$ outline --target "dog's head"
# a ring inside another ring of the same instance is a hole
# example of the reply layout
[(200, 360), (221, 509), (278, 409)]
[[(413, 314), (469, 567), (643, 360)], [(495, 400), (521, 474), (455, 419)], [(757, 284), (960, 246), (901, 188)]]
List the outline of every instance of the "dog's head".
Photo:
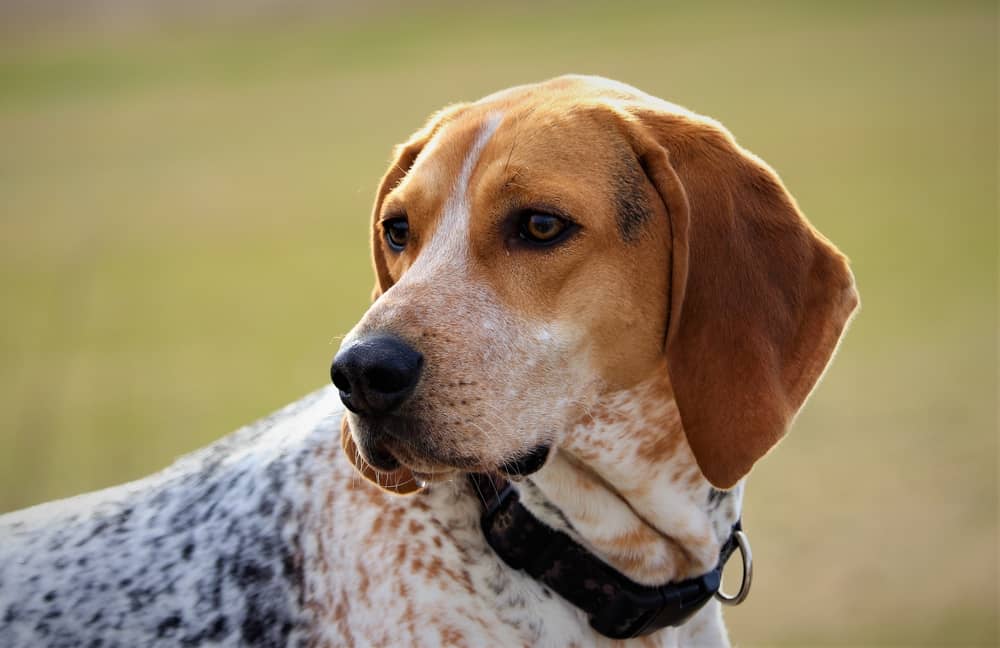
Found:
[(704, 476), (717, 487), (730, 488), (780, 439), (822, 373), (858, 300), (845, 258), (806, 221), (772, 169), (740, 147), (720, 124), (621, 84), (598, 78), (573, 76), (515, 88), (438, 112), (397, 151), (374, 200), (372, 247), (377, 280), (374, 304), (344, 341), (331, 372), (348, 410), (343, 427), (344, 450), (363, 474), (391, 490), (404, 493), (456, 471), (532, 472), (575, 424), (606, 397), (665, 371), (688, 441)]

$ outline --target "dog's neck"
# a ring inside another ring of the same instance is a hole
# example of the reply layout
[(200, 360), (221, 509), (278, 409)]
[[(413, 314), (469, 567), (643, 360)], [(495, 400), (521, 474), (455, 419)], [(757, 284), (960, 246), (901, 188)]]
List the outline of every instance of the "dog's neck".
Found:
[(718, 562), (720, 550), (742, 510), (742, 482), (728, 492), (714, 489), (701, 473), (686, 440), (667, 378), (654, 377), (630, 389), (612, 394), (573, 428), (542, 470), (517, 484), (523, 503), (534, 514), (552, 527), (565, 531), (592, 552), (636, 582), (651, 586), (698, 576), (711, 570)]

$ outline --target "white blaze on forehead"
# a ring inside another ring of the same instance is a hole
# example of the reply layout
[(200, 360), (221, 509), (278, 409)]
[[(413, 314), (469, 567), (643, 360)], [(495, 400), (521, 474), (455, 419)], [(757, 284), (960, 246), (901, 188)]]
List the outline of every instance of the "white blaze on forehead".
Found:
[(494, 134), (502, 119), (502, 113), (492, 112), (487, 115), (464, 159), (461, 169), (452, 187), (449, 197), (445, 203), (437, 228), (427, 246), (421, 253), (418, 262), (407, 272), (407, 276), (413, 276), (421, 271), (425, 272), (444, 263), (458, 263), (464, 266), (468, 257), (469, 222), (471, 217), (469, 194), (469, 185), (472, 174), (486, 145)]

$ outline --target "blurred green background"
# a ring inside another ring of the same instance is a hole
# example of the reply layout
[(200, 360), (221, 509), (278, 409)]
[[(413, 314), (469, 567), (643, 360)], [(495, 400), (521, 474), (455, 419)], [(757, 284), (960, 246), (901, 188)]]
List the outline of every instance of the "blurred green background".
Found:
[(368, 208), (391, 149), (442, 104), (570, 71), (609, 75), (719, 119), (778, 171), (815, 225), (852, 258), (864, 304), (831, 370), (782, 446), (761, 464), (749, 484), (745, 521), (754, 543), (758, 579), (748, 603), (727, 613), (732, 636), (740, 645), (994, 645), (998, 642), (997, 546), (997, 9), (995, 3), (865, 2), (758, 4), (579, 3), (429, 4), (296, 3), (287, 10), (219, 1), (162, 16), (153, 0), (120, 21), (114, 3), (73, 4), (74, 13), (28, 11), (29, 1), (0, 12), (0, 158), (0, 354), (0, 511), (137, 478), (323, 384), (339, 339), (365, 310), (372, 282), (367, 251)]

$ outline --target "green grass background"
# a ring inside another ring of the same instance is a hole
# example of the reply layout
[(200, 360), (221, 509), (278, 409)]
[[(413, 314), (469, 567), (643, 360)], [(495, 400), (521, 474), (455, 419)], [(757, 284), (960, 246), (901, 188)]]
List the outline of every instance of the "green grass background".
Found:
[(745, 520), (756, 550), (757, 580), (748, 603), (727, 613), (732, 635), (742, 645), (993, 645), (997, 643), (997, 7), (991, 3), (745, 3), (679, 6), (652, 2), (483, 5), (439, 4), (234, 21), (186, 21), (152, 27), (5, 33), (0, 43), (0, 511), (137, 478), (326, 382), (328, 364), (342, 335), (365, 310), (371, 285), (366, 236), (369, 204), (392, 147), (444, 103), (570, 71), (606, 74), (719, 119), (779, 171), (813, 223), (852, 258), (864, 304), (831, 370), (781, 447), (761, 463), (749, 484)]

